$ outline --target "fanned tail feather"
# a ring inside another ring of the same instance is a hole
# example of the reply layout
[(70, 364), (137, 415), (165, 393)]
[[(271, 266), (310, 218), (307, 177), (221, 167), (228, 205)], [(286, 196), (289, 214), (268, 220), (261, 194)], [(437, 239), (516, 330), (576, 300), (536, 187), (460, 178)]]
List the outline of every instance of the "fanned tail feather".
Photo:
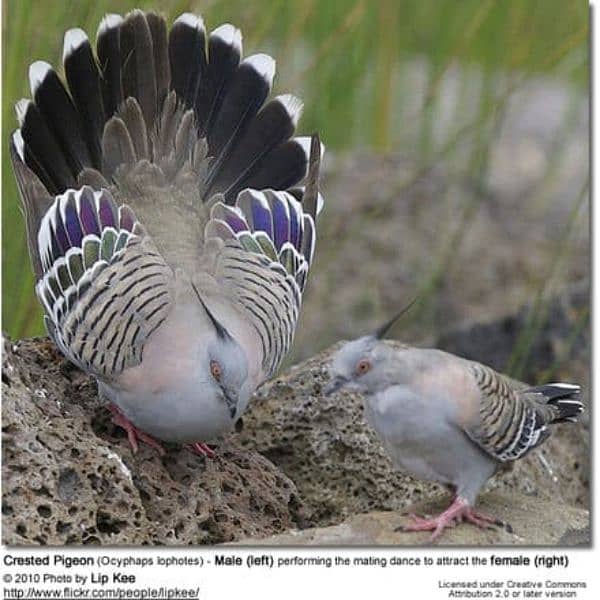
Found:
[[(38, 176), (49, 192), (55, 195), (79, 184), (84, 171), (86, 181), (113, 181), (120, 168), (131, 168), (137, 161), (148, 159), (161, 167), (168, 155), (176, 154), (167, 164), (188, 165), (197, 170), (205, 200), (217, 193), (222, 193), (226, 203), (233, 204), (239, 192), (248, 187), (281, 190), (296, 186), (308, 173), (310, 138), (292, 138), (303, 104), (292, 95), (282, 95), (266, 103), (275, 75), (275, 61), (265, 53), (242, 58), (242, 37), (240, 31), (230, 24), (221, 25), (207, 35), (202, 18), (186, 12), (177, 19), (169, 31), (163, 18), (156, 14), (135, 10), (124, 17), (108, 14), (98, 28), (95, 53), (85, 31), (71, 28), (65, 35), (63, 53), (65, 83), (48, 63), (37, 61), (30, 66), (31, 99), (19, 102), (19, 159)], [(205, 137), (210, 167), (201, 167), (194, 154), (196, 143)], [(193, 114), (186, 143), (175, 144), (188, 110)], [(175, 92), (169, 101), (169, 91)], [(169, 171), (168, 178), (177, 175)]]
[(550, 422), (555, 423), (569, 421), (576, 421), (578, 416), (584, 411), (584, 404), (579, 400), (580, 392), (580, 387), (572, 384), (558, 383), (551, 383), (528, 389), (525, 392), (542, 395), (547, 404), (553, 407), (556, 412), (556, 417)]

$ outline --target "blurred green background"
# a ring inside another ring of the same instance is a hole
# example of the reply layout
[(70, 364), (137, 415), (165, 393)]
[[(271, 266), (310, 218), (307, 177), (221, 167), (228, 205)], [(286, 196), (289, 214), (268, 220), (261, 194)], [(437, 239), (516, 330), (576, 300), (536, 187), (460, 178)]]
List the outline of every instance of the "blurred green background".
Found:
[[(504, 107), (528, 82), (541, 78), (560, 81), (575, 101), (586, 97), (588, 82), (588, 6), (586, 1), (540, 0), (326, 0), (224, 0), (202, 1), (162, 0), (109, 0), (77, 1), (6, 0), (3, 5), (3, 105), (2, 224), (3, 330), (16, 337), (42, 333), (41, 312), (35, 297), (16, 190), (6, 143), (16, 123), (13, 107), (16, 100), (29, 94), (27, 71), (29, 63), (40, 58), (58, 66), (61, 57), (63, 32), (70, 27), (83, 27), (93, 40), (99, 20), (106, 12), (125, 12), (135, 7), (161, 10), (171, 22), (183, 10), (202, 14), (209, 30), (228, 20), (243, 30), (245, 55), (264, 50), (276, 57), (278, 68), (275, 92), (290, 91), (302, 97), (306, 106), (300, 129), (306, 133), (317, 129), (334, 157), (359, 152), (377, 156), (409, 155), (422, 175), (443, 159), (450, 165), (455, 157), (477, 187), (483, 180), (489, 157), (485, 150), (499, 134)], [(475, 205), (468, 203), (456, 217), (455, 222), (438, 223), (438, 232), (445, 240), (432, 259), (422, 265), (413, 283), (423, 298), (436, 293), (459, 240), (469, 226)], [(570, 218), (561, 223), (557, 237), (564, 242), (548, 255), (550, 273), (567, 250), (570, 230), (575, 226), (588, 191), (586, 176), (567, 199), (574, 208)], [(560, 133), (555, 135), (556, 150), (546, 162), (548, 176), (563, 158)], [(435, 132), (442, 110), (451, 124), (458, 123), (447, 136)], [(452, 117), (444, 103), (449, 71), (453, 72)], [(557, 131), (567, 131), (571, 126), (574, 112), (566, 110)], [(325, 246), (322, 268), (332, 268)], [(327, 200), (339, 207), (345, 199), (328, 196)], [(537, 293), (542, 297), (546, 283), (541, 281)], [(464, 140), (470, 141), (466, 158)]]

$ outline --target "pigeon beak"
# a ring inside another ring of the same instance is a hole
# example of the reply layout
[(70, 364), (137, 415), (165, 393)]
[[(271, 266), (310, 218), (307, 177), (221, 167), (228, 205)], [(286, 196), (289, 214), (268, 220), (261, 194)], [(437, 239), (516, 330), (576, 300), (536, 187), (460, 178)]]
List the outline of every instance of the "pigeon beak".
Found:
[(348, 383), (348, 379), (342, 376), (337, 375), (334, 379), (332, 379), (329, 383), (324, 390), (324, 395), (329, 396), (341, 388)]
[(238, 406), (238, 398), (237, 394), (233, 393), (223, 390), (225, 403), (229, 412), (231, 418), (234, 419), (236, 415)]

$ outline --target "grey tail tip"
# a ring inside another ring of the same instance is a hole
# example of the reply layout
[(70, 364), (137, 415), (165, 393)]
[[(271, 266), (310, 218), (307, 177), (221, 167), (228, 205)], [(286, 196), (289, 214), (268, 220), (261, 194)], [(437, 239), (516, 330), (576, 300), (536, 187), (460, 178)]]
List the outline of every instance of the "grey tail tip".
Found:
[(318, 205), (319, 179), (320, 175), (321, 153), (321, 144), (319, 134), (315, 131), (311, 136), (310, 154), (308, 164), (308, 170), (306, 180), (306, 185), (303, 202), (309, 214), (315, 219)]

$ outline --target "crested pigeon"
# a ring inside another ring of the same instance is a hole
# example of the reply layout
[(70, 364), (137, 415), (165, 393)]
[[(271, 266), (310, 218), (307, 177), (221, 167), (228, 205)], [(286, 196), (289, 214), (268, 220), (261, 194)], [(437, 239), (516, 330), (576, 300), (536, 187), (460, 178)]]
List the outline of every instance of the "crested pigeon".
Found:
[(63, 64), (66, 84), (47, 62), (35, 61), (29, 69), (31, 97), (16, 104), (19, 127), (11, 137), (11, 157), (24, 211), (29, 251), (37, 282), (35, 290), (44, 310), (47, 332), (63, 354), (74, 364), (97, 379), (100, 395), (110, 401), (114, 422), (125, 429), (134, 452), (140, 439), (163, 452), (161, 440), (186, 444), (200, 454), (213, 455), (205, 442), (228, 430), (245, 409), (255, 388), (276, 371), (292, 342), (315, 245), (315, 220), (323, 202), (317, 186), (323, 149), (318, 137), (293, 137), (303, 102), (288, 93), (269, 100), (276, 64), (269, 55), (255, 54), (242, 59), (241, 31), (227, 23), (207, 34), (202, 18), (185, 12), (168, 28), (164, 17), (136, 10), (123, 17), (110, 13), (99, 24), (94, 52), (85, 31), (71, 28), (64, 36)]
[(503, 465), (521, 458), (549, 437), (552, 423), (574, 422), (583, 409), (578, 385), (558, 383), (529, 387), (495, 371), (489, 367), (437, 349), (423, 349), (409, 346), (393, 347), (382, 339), (398, 316), (374, 333), (343, 344), (333, 356), (330, 382), (324, 391), (327, 395), (343, 387), (363, 394), (366, 420), (373, 428), (395, 464), (415, 477), (447, 484), (454, 492), (453, 502), (438, 516), (430, 519), (411, 515), (411, 523), (398, 529), (406, 531), (432, 531), (431, 541), (437, 539), (445, 528), (463, 519), (481, 528), (500, 522), (496, 519), (473, 509), (479, 492), (489, 478)]

